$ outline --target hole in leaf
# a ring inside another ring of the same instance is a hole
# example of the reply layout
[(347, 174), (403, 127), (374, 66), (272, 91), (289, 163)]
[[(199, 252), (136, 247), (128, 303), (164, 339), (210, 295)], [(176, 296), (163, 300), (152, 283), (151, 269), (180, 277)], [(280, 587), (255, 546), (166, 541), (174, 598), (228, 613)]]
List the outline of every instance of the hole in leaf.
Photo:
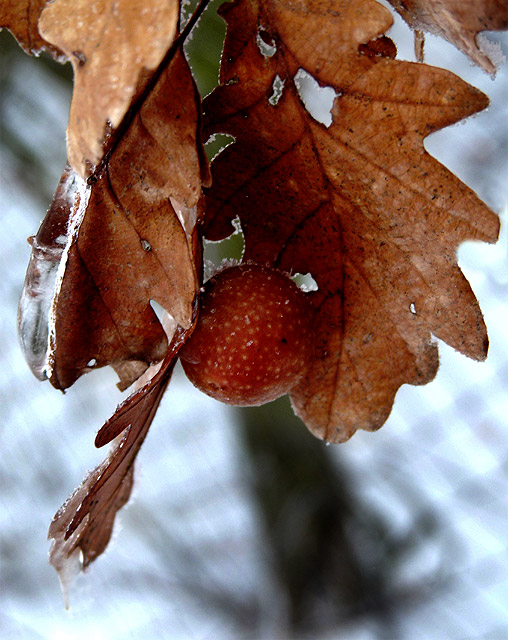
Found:
[(257, 45), (260, 52), (264, 57), (272, 57), (276, 53), (277, 49), (274, 39), (262, 28), (257, 31), (256, 39)]
[(284, 82), (277, 74), (272, 85), (272, 94), (268, 100), (269, 104), (273, 106), (276, 106), (283, 94)]
[(414, 302), (411, 302), (409, 306), (409, 308), (410, 312), (414, 315), (417, 315), (416, 307)]
[(209, 161), (211, 162), (223, 151), (231, 144), (235, 141), (235, 138), (231, 135), (219, 133), (211, 136), (205, 144), (205, 152)]
[(317, 81), (307, 72), (300, 68), (294, 78), (295, 85), (298, 91), (300, 97), (310, 115), (317, 121), (328, 127), (332, 124), (332, 116), (331, 112), (335, 98), (337, 97), (337, 93), (330, 87), (321, 87)]
[[(170, 341), (174, 334), (178, 325), (172, 315), (159, 303), (155, 299), (150, 299), (150, 305), (161, 325), (169, 341)], [(157, 363), (148, 368), (145, 375), (150, 376), (150, 371), (154, 373), (154, 367), (160, 366), (161, 362)], [(140, 378), (138, 382), (141, 382), (142, 378)]]
[(167, 315), (167, 313), (163, 306), (158, 303), (157, 301), (152, 299), (151, 301), (150, 299), (150, 306), (151, 306), (159, 321), (163, 326), (164, 322), (164, 321)]
[(304, 292), (317, 291), (319, 287), (318, 287), (317, 283), (310, 273), (305, 274), (297, 273), (291, 278)]
[[(226, 27), (225, 21), (217, 13), (217, 2), (210, 2), (185, 40), (184, 47), (186, 57), (193, 72), (194, 78), (202, 97), (208, 95), (217, 85), (219, 81), (219, 71), (221, 54), (223, 49)], [(180, 4), (181, 9), (180, 24), (180, 32), (184, 29), (199, 3), (197, 0), (183, 0)]]
[(234, 229), (231, 235), (224, 239), (217, 242), (210, 241), (205, 239), (203, 255), (204, 259), (205, 280), (212, 276), (216, 271), (225, 266), (226, 262), (236, 263), (240, 262), (242, 258), (244, 250), (244, 237), (239, 218), (237, 217), (232, 222)]

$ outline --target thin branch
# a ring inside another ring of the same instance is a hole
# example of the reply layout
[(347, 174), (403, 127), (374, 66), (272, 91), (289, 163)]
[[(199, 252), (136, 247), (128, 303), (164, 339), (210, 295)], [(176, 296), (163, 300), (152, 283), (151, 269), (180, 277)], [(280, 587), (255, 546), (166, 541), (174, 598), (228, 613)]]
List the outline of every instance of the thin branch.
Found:
[(182, 46), (211, 0), (201, 0), (179, 36), (174, 40), (161, 62), (148, 81), (138, 96), (134, 99), (119, 125), (112, 136), (110, 147), (95, 168), (87, 180), (88, 184), (92, 184), (96, 182), (108, 163), (118, 144), (136, 116), (139, 112), (148, 96), (154, 88), (162, 74), (171, 62), (179, 48)]

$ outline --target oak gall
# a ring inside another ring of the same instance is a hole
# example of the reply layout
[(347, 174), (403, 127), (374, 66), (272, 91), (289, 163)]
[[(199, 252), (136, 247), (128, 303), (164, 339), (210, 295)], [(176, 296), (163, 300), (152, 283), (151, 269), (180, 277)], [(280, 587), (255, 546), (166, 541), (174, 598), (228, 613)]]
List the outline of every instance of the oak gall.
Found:
[(289, 278), (279, 271), (259, 265), (247, 263), (227, 268), (206, 282), (200, 301), (199, 317), (195, 330), (180, 352), (183, 369), (190, 380), (200, 390), (220, 401), (237, 406), (258, 405), (269, 402), (290, 391), (308, 370), (313, 350), (313, 311), (306, 294)]

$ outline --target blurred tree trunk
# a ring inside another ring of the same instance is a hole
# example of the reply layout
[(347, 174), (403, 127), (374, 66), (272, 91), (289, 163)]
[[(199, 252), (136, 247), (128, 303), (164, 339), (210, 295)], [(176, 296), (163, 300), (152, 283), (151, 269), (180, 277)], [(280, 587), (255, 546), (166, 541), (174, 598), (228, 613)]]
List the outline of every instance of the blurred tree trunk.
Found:
[(238, 410), (243, 439), (250, 466), (253, 495), (266, 531), (266, 540), (277, 580), (287, 595), (290, 630), (294, 635), (337, 625), (346, 619), (367, 614), (383, 617), (388, 623), (392, 604), (390, 596), (390, 571), (386, 528), (377, 515), (358, 503), (346, 471), (339, 463), (337, 453), (312, 436), (293, 414), (286, 397), (268, 405)]

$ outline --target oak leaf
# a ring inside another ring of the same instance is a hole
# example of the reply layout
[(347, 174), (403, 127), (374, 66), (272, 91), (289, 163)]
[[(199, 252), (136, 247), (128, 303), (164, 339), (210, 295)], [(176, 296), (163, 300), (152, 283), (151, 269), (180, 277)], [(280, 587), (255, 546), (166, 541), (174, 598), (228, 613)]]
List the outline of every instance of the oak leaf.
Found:
[[(49, 353), (43, 352), (35, 363), (57, 388), (67, 388), (80, 375), (98, 366), (112, 365), (120, 376), (122, 389), (137, 381), (136, 388), (97, 434), (96, 446), (101, 447), (117, 438), (107, 459), (91, 472), (55, 516), (48, 533), (53, 542), (49, 558), (65, 587), (75, 565), (83, 570), (102, 553), (107, 546), (118, 510), (128, 501), (131, 491), (135, 458), (143, 442), (172, 373), (178, 350), (193, 327), (201, 261), (195, 227), (202, 184), (208, 182), (207, 165), (199, 139), (198, 95), (183, 54), (177, 50), (108, 159), (101, 174), (87, 184), (69, 168), (64, 173), (50, 212), (33, 242), (33, 253), (23, 299), (33, 302), (40, 290), (40, 279), (53, 261), (57, 266), (58, 276), (52, 302)], [(154, 300), (172, 315), (163, 328), (149, 303)], [(29, 312), (26, 320), (34, 321)]]
[(43, 37), (63, 51), (72, 62), (74, 73), (74, 87), (67, 133), (67, 149), (69, 165), (85, 180), (102, 158), (109, 145), (110, 135), (120, 124), (134, 97), (142, 91), (151, 71), (158, 67), (175, 37), (179, 12), (179, 0), (56, 0), (45, 7), (39, 22), (39, 30)]
[[(202, 184), (209, 184), (208, 165), (200, 139), (200, 99), (180, 45), (183, 38), (170, 45), (160, 66), (147, 76), (142, 92), (133, 95), (127, 113), (100, 164), (86, 181), (70, 166), (64, 171), (48, 215), (32, 242), (32, 253), (20, 305), (19, 326), (22, 344), (33, 372), (41, 379), (48, 377), (54, 386), (63, 390), (91, 369), (110, 364), (118, 373), (122, 390), (137, 381), (135, 390), (97, 434), (96, 446), (102, 446), (118, 437), (107, 459), (95, 469), (57, 513), (48, 533), (54, 540), (49, 558), (65, 585), (75, 563), (82, 569), (101, 554), (108, 543), (117, 513), (130, 496), (135, 460), (172, 373), (178, 349), (192, 329), (196, 318), (196, 300), (201, 280), (201, 247), (196, 227)], [(165, 320), (160, 322), (151, 305), (155, 302), (165, 310)], [(188, 32), (200, 13), (195, 13), (185, 28)]]
[(508, 28), (508, 5), (505, 0), (388, 0), (413, 30), (426, 31), (444, 38), (455, 46), (472, 60), (476, 64), (492, 75), (496, 72), (495, 60), (491, 59), (488, 51), (478, 38), (478, 34), (488, 30), (493, 31), (504, 30)]
[(124, 433), (114, 444), (106, 460), (88, 474), (83, 482), (55, 515), (49, 529), (48, 537), (53, 540), (50, 552), (50, 562), (58, 572), (66, 596), (68, 583), (76, 569), (84, 569), (104, 551), (110, 539), (117, 511), (122, 508), (129, 499), (132, 488), (135, 459), (144, 440), (171, 376), (176, 360), (175, 356), (187, 333), (179, 328), (175, 334), (165, 359), (158, 371), (141, 389), (120, 406), (103, 428), (96, 442), (97, 446), (101, 446), (117, 435)]
[[(212, 164), (213, 187), (208, 191), (204, 235), (214, 241), (230, 235), (233, 221), (238, 215), (245, 237), (244, 259), (271, 265), (290, 273), (311, 273), (319, 289), (309, 294), (318, 313), (316, 356), (307, 377), (290, 393), (294, 408), (314, 434), (331, 442), (345, 441), (358, 429), (378, 429), (388, 417), (397, 390), (403, 383), (424, 384), (432, 379), (438, 367), (437, 346), (431, 341), (431, 333), (471, 358), (484, 359), (487, 349), (487, 334), (478, 304), (456, 261), (456, 247), (467, 238), (494, 242), (498, 233), (498, 219), (466, 186), (424, 151), (423, 137), (486, 107), (488, 98), (447, 71), (392, 59), (393, 47), (380, 38), (392, 22), (388, 11), (372, 0), (327, 0), (284, 2), (277, 0), (244, 0), (221, 8), (228, 27), (221, 69), (221, 85), (205, 100), (206, 134), (227, 133), (236, 139)], [(329, 128), (310, 117), (298, 90), (297, 78), (302, 69), (336, 92)]]
[[(87, 184), (70, 169), (65, 172), (51, 208), (33, 243), (32, 256), (20, 305), (20, 333), (25, 352), (35, 374), (43, 380), (47, 376), (55, 387), (65, 390), (81, 375), (97, 367), (112, 365), (119, 375), (121, 389), (129, 386), (153, 362), (162, 359), (167, 348), (166, 335), (149, 301), (156, 300), (184, 329), (190, 326), (194, 312), (194, 303), (199, 286), (199, 261), (194, 227), (202, 181), (206, 179), (206, 164), (199, 142), (199, 118), (196, 89), (183, 54), (177, 54), (160, 78), (115, 149), (103, 171), (92, 184)], [(44, 322), (46, 295), (54, 295), (47, 278), (52, 269), (55, 273), (54, 296), (51, 302), (49, 336), (36, 334)]]
[(39, 18), (48, 0), (17, 0), (9, 1), (7, 0), (0, 3), (0, 29), (5, 28), (9, 29), (25, 52), (32, 55), (38, 55), (43, 51), (47, 52), (57, 59), (63, 60), (64, 56), (63, 52), (43, 38), (39, 32), (38, 23)]
[[(456, 248), (464, 239), (496, 240), (498, 218), (463, 184), (423, 150), (424, 136), (486, 107), (486, 97), (447, 71), (395, 60), (396, 47), (384, 34), (391, 24), (390, 12), (372, 0), (239, 0), (222, 8), (228, 29), (221, 70), (221, 86), (205, 101), (206, 135), (224, 132), (236, 139), (213, 163), (213, 184), (207, 192), (205, 218), (201, 186), (211, 186), (200, 138), (200, 103), (190, 72), (175, 37), (177, 2), (102, 2), (101, 28), (91, 18), (99, 3), (78, 3), (70, 21), (68, 0), (58, 0), (44, 11), (40, 30), (72, 57), (77, 85), (69, 129), (71, 166), (63, 172), (51, 209), (35, 239), (21, 305), (20, 332), (33, 371), (63, 390), (89, 369), (110, 364), (119, 373), (121, 389), (136, 381), (136, 389), (97, 433), (96, 446), (113, 443), (109, 458), (92, 472), (55, 517), (48, 534), (54, 540), (50, 559), (64, 581), (73, 558), (85, 567), (103, 552), (109, 540), (116, 514), (130, 497), (135, 459), (172, 374), (179, 350), (195, 327), (201, 272), (201, 232), (212, 241), (228, 237), (238, 216), (245, 236), (245, 260), (274, 266), (288, 273), (312, 274), (318, 289), (308, 294), (318, 317), (315, 356), (306, 378), (290, 393), (294, 408), (315, 435), (336, 443), (348, 439), (357, 428), (376, 429), (387, 419), (397, 390), (403, 383), (422, 384), (433, 378), (438, 366), (437, 348), (430, 337), (437, 336), (472, 358), (485, 358), (488, 340), (480, 309), (456, 262)], [(336, 92), (330, 127), (312, 118), (298, 80), (304, 71)], [(151, 307), (155, 301), (172, 317), (165, 329)], [(113, 7), (119, 7), (125, 19), (121, 28)], [(154, 42), (145, 42), (151, 29)]]

